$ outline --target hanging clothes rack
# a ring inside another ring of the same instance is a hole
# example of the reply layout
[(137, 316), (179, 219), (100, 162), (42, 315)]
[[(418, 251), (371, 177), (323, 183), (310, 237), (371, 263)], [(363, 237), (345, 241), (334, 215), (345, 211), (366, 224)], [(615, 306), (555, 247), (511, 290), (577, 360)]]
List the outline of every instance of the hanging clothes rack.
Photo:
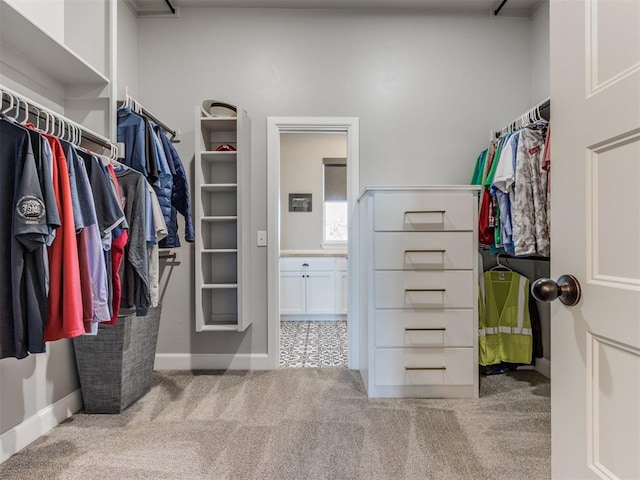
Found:
[(498, 138), (504, 136), (509, 133), (529, 125), (544, 121), (549, 121), (551, 110), (550, 98), (548, 98), (532, 108), (522, 115), (495, 132), (495, 137)]
[[(25, 115), (24, 121), (31, 119), (35, 122), (37, 127), (49, 133), (62, 138), (78, 146), (85, 140), (112, 152), (117, 151), (117, 146), (105, 137), (59, 114), (0, 84), (0, 93), (2, 97), (2, 112), (5, 113), (15, 112), (15, 118), (17, 119), (21, 113)], [(44, 127), (43, 129), (40, 122), (44, 122)]]
[(174, 143), (178, 143), (181, 141), (175, 137), (177, 137), (177, 132), (169, 127), (144, 107), (140, 103), (127, 93), (125, 95), (125, 100), (118, 101), (118, 108), (125, 107), (130, 108), (133, 112), (143, 116), (152, 121), (162, 128), (165, 132), (171, 136), (170, 142)]

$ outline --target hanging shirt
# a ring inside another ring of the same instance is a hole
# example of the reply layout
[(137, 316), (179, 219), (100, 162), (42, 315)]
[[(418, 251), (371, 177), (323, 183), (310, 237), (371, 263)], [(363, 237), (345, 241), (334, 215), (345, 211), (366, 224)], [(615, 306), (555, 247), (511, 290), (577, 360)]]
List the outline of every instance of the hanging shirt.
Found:
[(40, 353), (45, 351), (43, 332), (46, 310), (46, 301), (42, 268), (43, 260), (42, 252), (49, 230), (47, 223), (45, 196), (42, 191), (29, 134), (25, 129), (6, 120), (0, 118), (0, 163), (2, 170), (0, 177), (0, 213), (10, 227), (0, 229), (0, 273), (2, 285), (0, 292), (0, 358), (13, 357), (20, 359), (31, 353)]
[(532, 255), (537, 254), (549, 257), (550, 249), (549, 228), (547, 206), (547, 187), (548, 173), (541, 168), (541, 159), (544, 147), (544, 131), (536, 129), (527, 128), (520, 131), (516, 161), (516, 174), (514, 200), (511, 207), (513, 228), (513, 235), (515, 255)]
[[(126, 219), (120, 226), (115, 228), (112, 232), (112, 238), (109, 258), (111, 267), (111, 303), (112, 307), (111, 311), (112, 317), (108, 324), (116, 324), (120, 310), (121, 300), (121, 283), (119, 270), (120, 270), (124, 256), (124, 250), (128, 240), (128, 225)], [(113, 187), (122, 208), (122, 195), (113, 165), (109, 164), (107, 170), (110, 179), (113, 183)]]
[(48, 319), (45, 329), (45, 341), (52, 341), (64, 338), (72, 338), (85, 333), (83, 319), (82, 296), (78, 255), (78, 250), (68, 169), (65, 156), (60, 142), (57, 138), (50, 135), (43, 134), (48, 141), (52, 151), (53, 159), (53, 183), (57, 206), (61, 220), (61, 225), (52, 244), (49, 248), (50, 287), (48, 301)]
[(146, 228), (146, 200), (147, 190), (145, 178), (133, 169), (124, 168), (115, 172), (121, 190), (123, 207), (129, 228), (129, 236), (124, 255), (124, 260), (120, 270), (120, 276), (122, 288), (122, 295), (121, 306), (125, 308), (136, 308), (137, 315), (146, 315), (150, 304), (147, 245), (145, 232)]
[(511, 208), (511, 197), (513, 199), (515, 179), (515, 164), (519, 132), (515, 133), (508, 135), (500, 155), (491, 187), (491, 191), (498, 201), (500, 215), (501, 235), (501, 245), (507, 253), (514, 254), (513, 243)]

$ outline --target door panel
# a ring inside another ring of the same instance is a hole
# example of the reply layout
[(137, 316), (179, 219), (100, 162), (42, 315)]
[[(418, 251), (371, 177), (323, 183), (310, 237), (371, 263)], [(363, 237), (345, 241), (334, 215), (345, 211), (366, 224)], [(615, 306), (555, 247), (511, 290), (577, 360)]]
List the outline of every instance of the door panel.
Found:
[(574, 274), (582, 284), (583, 299), (576, 307), (566, 307), (556, 302), (552, 307), (551, 333), (552, 367), (552, 477), (556, 479), (623, 478), (640, 478), (640, 193), (640, 3), (636, 0), (589, 0), (581, 1), (551, 0), (551, 39), (552, 159), (551, 274), (554, 279), (565, 273)]
[(603, 478), (635, 479), (640, 477), (640, 350), (631, 348), (588, 333), (587, 366), (587, 435), (592, 441), (588, 446), (588, 461)]

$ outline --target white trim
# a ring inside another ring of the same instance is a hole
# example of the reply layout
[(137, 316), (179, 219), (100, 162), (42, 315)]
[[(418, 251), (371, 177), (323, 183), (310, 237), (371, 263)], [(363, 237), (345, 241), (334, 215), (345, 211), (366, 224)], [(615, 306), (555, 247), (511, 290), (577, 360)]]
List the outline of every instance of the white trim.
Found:
[(266, 370), (271, 368), (267, 354), (156, 354), (154, 366), (154, 370), (190, 370), (194, 369), (215, 370)]
[(548, 378), (551, 378), (551, 363), (549, 359), (545, 358), (536, 358), (535, 369), (538, 372)]
[[(279, 364), (279, 264), (280, 238), (280, 197), (280, 133), (324, 132), (322, 133), (343, 132), (347, 134), (347, 192), (349, 223), (348, 256), (350, 266), (355, 257), (357, 240), (351, 233), (355, 230), (352, 226), (359, 190), (359, 119), (355, 117), (267, 117), (267, 233), (269, 240), (267, 256), (268, 312), (268, 353), (270, 369), (277, 369)], [(348, 366), (352, 369), (358, 369), (359, 352), (357, 299), (358, 285), (357, 275), (349, 275), (348, 337)]]
[(4, 462), (13, 455), (46, 433), (81, 409), (83, 405), (81, 390), (77, 389), (56, 402), (42, 409), (27, 419), (7, 431), (0, 436), (0, 463)]

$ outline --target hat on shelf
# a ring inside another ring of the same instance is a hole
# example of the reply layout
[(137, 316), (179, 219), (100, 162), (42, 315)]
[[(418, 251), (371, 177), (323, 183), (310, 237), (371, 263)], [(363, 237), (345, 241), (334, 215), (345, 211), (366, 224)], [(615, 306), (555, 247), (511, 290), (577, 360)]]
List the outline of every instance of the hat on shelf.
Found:
[(202, 104), (202, 111), (206, 116), (215, 117), (237, 117), (237, 111), (236, 107), (230, 104), (223, 102), (215, 100), (205, 100)]
[(214, 150), (219, 151), (236, 151), (236, 148), (230, 144), (224, 143), (220, 145)]

